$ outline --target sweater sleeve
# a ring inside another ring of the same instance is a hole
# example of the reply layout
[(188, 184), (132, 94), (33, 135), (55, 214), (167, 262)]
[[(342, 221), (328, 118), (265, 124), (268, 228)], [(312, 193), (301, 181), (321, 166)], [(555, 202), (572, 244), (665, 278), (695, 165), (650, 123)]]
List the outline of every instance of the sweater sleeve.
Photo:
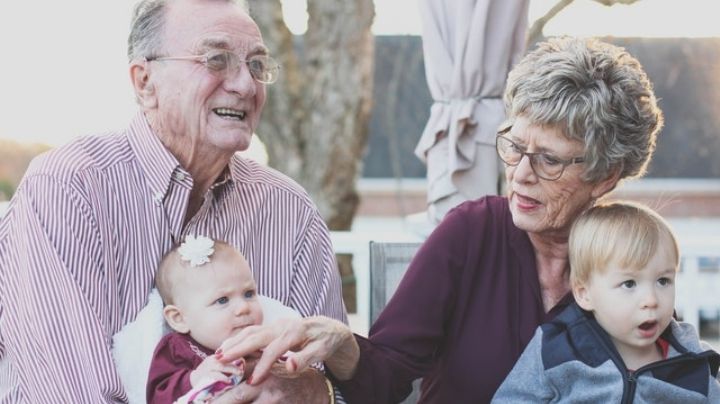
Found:
[[(361, 353), (354, 379), (337, 383), (348, 403), (394, 403), (402, 401), (412, 390), (412, 382), (430, 373), (438, 361), (438, 352), (446, 341), (447, 323), (455, 309), (457, 293), (467, 254), (469, 220), (467, 211), (456, 209), (450, 213), (418, 250), (396, 291), (371, 329), (368, 339), (356, 336)], [(472, 240), (474, 244), (482, 240)]]
[(539, 326), (534, 336), (513, 368), (499, 388), (492, 400), (492, 404), (509, 403), (550, 403), (556, 396), (555, 391), (544, 373), (544, 368), (542, 358), (542, 330)]
[(181, 345), (183, 341), (175, 338), (175, 334), (169, 334), (160, 341), (153, 356), (149, 372), (147, 388), (147, 402), (151, 404), (160, 404), (171, 403), (191, 390), (190, 374), (195, 367), (195, 364), (193, 360), (194, 354), (188, 350), (182, 349)]

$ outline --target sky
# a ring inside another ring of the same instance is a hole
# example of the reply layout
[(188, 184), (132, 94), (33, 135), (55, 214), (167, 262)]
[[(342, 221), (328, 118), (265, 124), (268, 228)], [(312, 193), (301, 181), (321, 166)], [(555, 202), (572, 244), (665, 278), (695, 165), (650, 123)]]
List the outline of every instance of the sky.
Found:
[[(3, 54), (0, 79), (0, 138), (57, 145), (64, 144), (76, 136), (124, 128), (136, 111), (136, 107), (130, 85), (125, 53), (128, 28), (133, 0), (74, 0), (68, 1), (39, 0), (35, 1), (0, 1), (0, 48)], [(604, 7), (590, 0), (576, 0), (574, 4), (566, 9), (546, 26), (545, 34), (677, 37), (697, 37), (720, 36), (714, 4), (719, 0), (643, 0), (631, 6)], [(373, 30), (376, 35), (420, 35), (421, 24), (416, 0), (376, 0), (376, 18)], [(303, 31), (306, 17), (304, 0), (284, 0), (286, 20), (295, 34)], [(554, 4), (554, 0), (531, 0), (530, 19), (534, 20)]]

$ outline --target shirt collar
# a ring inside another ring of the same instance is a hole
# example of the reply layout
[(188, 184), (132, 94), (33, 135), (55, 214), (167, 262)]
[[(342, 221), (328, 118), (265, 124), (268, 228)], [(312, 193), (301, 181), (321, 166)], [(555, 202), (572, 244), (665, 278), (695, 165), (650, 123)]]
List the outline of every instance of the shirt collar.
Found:
[(167, 150), (150, 126), (143, 112), (138, 112), (131, 122), (128, 129), (128, 137), (130, 145), (138, 159), (141, 168), (152, 193), (156, 199), (163, 197), (167, 191), (171, 180), (171, 176), (174, 171), (180, 168), (180, 165), (176, 158)]
[[(176, 158), (162, 143), (151, 127), (143, 112), (138, 112), (129, 125), (128, 132), (129, 142), (138, 160), (154, 198), (162, 199), (168, 191), (173, 173), (178, 172), (189, 175)], [(237, 180), (238, 174), (227, 165), (210, 189), (217, 192), (227, 185)], [(231, 161), (243, 160), (236, 155)]]

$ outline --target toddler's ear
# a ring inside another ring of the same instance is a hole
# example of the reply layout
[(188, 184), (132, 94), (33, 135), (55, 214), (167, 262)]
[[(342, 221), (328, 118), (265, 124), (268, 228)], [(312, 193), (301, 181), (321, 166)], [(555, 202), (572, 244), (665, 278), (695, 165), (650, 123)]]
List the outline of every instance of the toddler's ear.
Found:
[(178, 307), (173, 305), (166, 305), (163, 309), (163, 315), (168, 324), (174, 331), (184, 334), (190, 332), (189, 328), (185, 322), (182, 313)]
[(579, 306), (583, 309), (587, 311), (592, 311), (593, 309), (592, 300), (589, 293), (587, 286), (583, 284), (579, 285), (575, 285), (572, 289), (575, 300)]

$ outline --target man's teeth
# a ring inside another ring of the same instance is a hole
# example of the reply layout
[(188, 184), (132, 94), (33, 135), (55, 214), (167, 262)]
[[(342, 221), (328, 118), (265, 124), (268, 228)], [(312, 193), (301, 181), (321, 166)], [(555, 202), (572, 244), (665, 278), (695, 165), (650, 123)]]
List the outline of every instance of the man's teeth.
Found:
[(236, 119), (243, 120), (245, 119), (246, 113), (245, 111), (241, 111), (229, 108), (217, 108), (213, 110), (216, 114), (222, 117), (228, 117)]

